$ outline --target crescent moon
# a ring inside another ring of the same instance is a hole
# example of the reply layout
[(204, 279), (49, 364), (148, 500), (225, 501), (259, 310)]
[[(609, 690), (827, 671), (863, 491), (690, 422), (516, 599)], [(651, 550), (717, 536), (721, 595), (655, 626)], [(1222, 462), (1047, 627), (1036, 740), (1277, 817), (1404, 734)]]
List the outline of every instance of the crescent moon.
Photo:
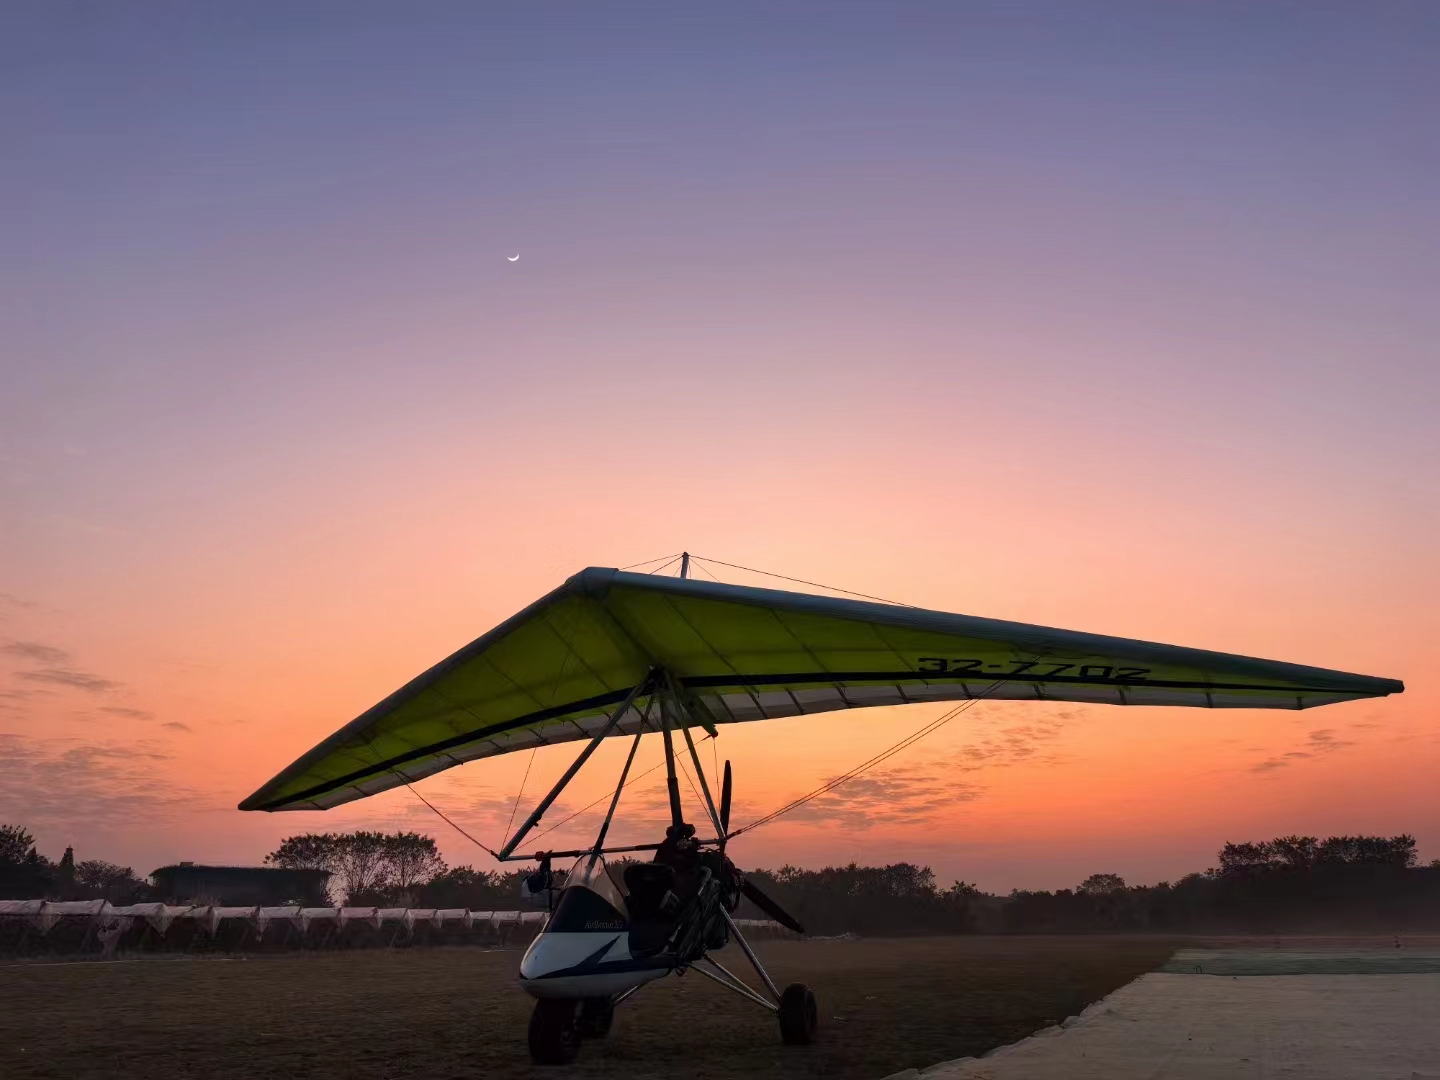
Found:
[(513, 262), (518, 260), (520, 256), (518, 254), (514, 256), (507, 257), (507, 260)]

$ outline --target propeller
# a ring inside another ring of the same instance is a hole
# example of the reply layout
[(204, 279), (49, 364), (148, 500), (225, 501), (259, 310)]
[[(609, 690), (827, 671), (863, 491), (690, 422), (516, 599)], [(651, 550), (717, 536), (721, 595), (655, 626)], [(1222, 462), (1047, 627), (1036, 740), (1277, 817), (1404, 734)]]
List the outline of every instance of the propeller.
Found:
[[(783, 926), (799, 934), (805, 934), (803, 925), (741, 873), (740, 880), (739, 891), (757, 907)], [(728, 839), (733, 790), (733, 778), (731, 762), (727, 760), (724, 767), (718, 815), (721, 827), (721, 850)], [(727, 858), (726, 864), (734, 868)]]
[(724, 769), (719, 812), (719, 816), (722, 832), (727, 835), (721, 837), (722, 841), (728, 838), (729, 824), (733, 789), (731, 763), (727, 759)]
[(748, 879), (744, 878), (741, 883), (740, 892), (759, 908), (783, 926), (799, 934), (805, 934), (804, 927)]

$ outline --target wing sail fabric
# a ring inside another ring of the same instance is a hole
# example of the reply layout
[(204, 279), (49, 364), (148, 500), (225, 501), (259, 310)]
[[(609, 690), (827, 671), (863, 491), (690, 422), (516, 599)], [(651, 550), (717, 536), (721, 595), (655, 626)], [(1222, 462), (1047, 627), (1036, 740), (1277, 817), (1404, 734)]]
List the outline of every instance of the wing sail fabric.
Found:
[[(590, 568), (401, 688), (292, 764), (240, 805), (245, 810), (327, 809), (472, 760), (550, 743), (590, 738), (652, 670), (663, 670), (719, 724), (871, 706), (984, 698), (1210, 707), (1298, 709), (1404, 691), (1399, 681), (1196, 649), (852, 600)], [(647, 696), (639, 695), (612, 731), (615, 736), (653, 728)]]

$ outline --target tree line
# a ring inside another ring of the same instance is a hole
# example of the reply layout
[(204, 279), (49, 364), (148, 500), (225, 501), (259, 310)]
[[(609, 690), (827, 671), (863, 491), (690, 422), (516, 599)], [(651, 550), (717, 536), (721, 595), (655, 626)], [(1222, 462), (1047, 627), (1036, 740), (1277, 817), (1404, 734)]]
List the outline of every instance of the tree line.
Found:
[(44, 898), (59, 900), (105, 899), (115, 904), (127, 904), (152, 899), (153, 888), (129, 867), (124, 867), (99, 859), (75, 861), (73, 848), (67, 846), (60, 860), (53, 862), (38, 852), (32, 835), (20, 825), (0, 825), (0, 899), (21, 899)]
[(1017, 890), (982, 914), (995, 931), (1008, 933), (1126, 931), (1222, 931), (1267, 932), (1343, 930), (1391, 931), (1440, 928), (1440, 859), (1419, 867), (1414, 837), (1390, 836), (1282, 837), (1263, 842), (1224, 844), (1214, 868), (1150, 886), (1129, 886), (1116, 875), (1094, 875), (1075, 890), (1041, 891)]
[(448, 867), (432, 837), (414, 832), (384, 833), (364, 830), (345, 833), (302, 834), (286, 838), (277, 849), (264, 857), (265, 864), (292, 869), (317, 869), (331, 872), (329, 889), (331, 901), (348, 906), (406, 906), (484, 910), (511, 910), (518, 906), (521, 880), (536, 868), (532, 866), (506, 872), (478, 870), (468, 865)]
[[(965, 932), (970, 928), (972, 910), (983, 894), (973, 885), (958, 880), (943, 888), (938, 885), (931, 868), (904, 862), (878, 867), (855, 865), (809, 870), (787, 865), (773, 871), (757, 870), (747, 873), (761, 889), (795, 917), (813, 934), (853, 933), (865, 936), (879, 936)], [(746, 901), (740, 913), (744, 917), (768, 917)]]
[[(1075, 933), (1202, 930), (1369, 929), (1440, 926), (1440, 861), (1418, 868), (1415, 837), (1281, 837), (1268, 841), (1223, 845), (1214, 868), (1150, 886), (1129, 886), (1118, 874), (1094, 873), (1076, 887), (1050, 891), (1018, 890), (997, 897), (961, 880), (939, 885), (931, 868), (906, 862), (868, 868), (855, 864), (811, 870), (791, 865), (749, 873), (758, 885), (816, 934), (858, 933), (869, 936), (927, 933)], [(445, 865), (432, 839), (413, 832), (349, 832), (292, 836), (265, 859), (271, 864), (321, 868), (334, 874), (330, 891), (339, 903), (514, 909), (526, 867), (506, 873)], [(746, 903), (741, 916), (764, 917)]]
[[(851, 865), (813, 870), (790, 866), (750, 872), (757, 884), (816, 934), (859, 934), (1176, 932), (1440, 928), (1440, 859), (1420, 867), (1413, 836), (1282, 837), (1263, 842), (1225, 843), (1210, 869), (1157, 885), (1131, 886), (1113, 872), (1092, 874), (1074, 888), (989, 894), (961, 880), (942, 887), (929, 867), (903, 862), (881, 867)], [(400, 906), (510, 910), (519, 906), (520, 882), (534, 867), (497, 871), (446, 865), (433, 838), (416, 832), (305, 833), (289, 837), (263, 859), (268, 866), (329, 871), (329, 902), (351, 906)], [(75, 861), (71, 848), (55, 863), (36, 852), (33, 837), (20, 826), (0, 826), (0, 898), (107, 899), (116, 904), (163, 898), (131, 869), (100, 860)], [(746, 904), (741, 916), (764, 917)], [(623, 861), (611, 867), (618, 881)]]
[(761, 887), (816, 934), (898, 935), (943, 933), (1250, 932), (1440, 929), (1440, 859), (1420, 867), (1413, 836), (1282, 837), (1262, 842), (1226, 843), (1217, 854), (1216, 867), (1157, 885), (1131, 886), (1114, 873), (1093, 873), (1074, 888), (990, 895), (961, 880), (941, 888), (929, 868), (904, 862), (882, 867), (849, 866), (810, 870), (790, 866), (751, 873)]

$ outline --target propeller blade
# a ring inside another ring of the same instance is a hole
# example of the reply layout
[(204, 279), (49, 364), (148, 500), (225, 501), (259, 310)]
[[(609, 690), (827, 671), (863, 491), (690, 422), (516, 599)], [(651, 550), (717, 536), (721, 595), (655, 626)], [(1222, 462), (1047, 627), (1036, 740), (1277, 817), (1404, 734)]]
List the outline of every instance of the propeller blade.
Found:
[(799, 934), (805, 934), (804, 927), (775, 902), (767, 896), (747, 878), (741, 883), (741, 892), (759, 908), (783, 926)]
[(719, 811), (720, 824), (723, 831), (728, 835), (732, 797), (732, 777), (731, 762), (727, 760), (724, 768), (721, 797)]

